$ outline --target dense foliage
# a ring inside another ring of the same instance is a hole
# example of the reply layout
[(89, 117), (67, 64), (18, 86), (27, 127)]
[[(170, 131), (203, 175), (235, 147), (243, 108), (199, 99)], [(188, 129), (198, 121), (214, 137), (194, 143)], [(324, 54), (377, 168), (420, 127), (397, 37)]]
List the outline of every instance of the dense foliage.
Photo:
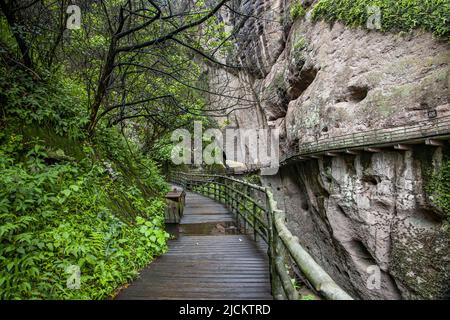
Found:
[[(0, 81), (2, 108), (2, 128), (0, 138), (0, 299), (33, 298), (104, 298), (109, 296), (120, 286), (135, 276), (137, 271), (166, 250), (167, 233), (163, 229), (164, 203), (161, 196), (165, 189), (165, 184), (152, 161), (144, 158), (136, 146), (127, 147), (127, 142), (114, 130), (102, 129), (92, 142), (86, 139), (83, 130), (86, 119), (86, 111), (76, 85), (50, 77), (42, 81), (36, 81), (25, 73), (3, 69), (5, 76)], [(79, 266), (81, 274), (80, 290), (68, 289), (66, 285), (70, 275), (70, 266)]]
[[(163, 229), (162, 211), (163, 203), (159, 200), (153, 200), (151, 204), (145, 205), (138, 201), (139, 191), (120, 182), (112, 183), (101, 166), (93, 166), (89, 171), (81, 165), (65, 164), (47, 166), (38, 158), (46, 154), (39, 153), (40, 145), (35, 145), (26, 162), (20, 164), (7, 154), (2, 152), (0, 158), (0, 191), (1, 200), (0, 207), (0, 237), (2, 245), (0, 251), (0, 283), (1, 287), (0, 294), (2, 299), (21, 298), (103, 298), (109, 296), (116, 288), (129, 280), (156, 255), (163, 253), (166, 247), (166, 234)], [(113, 188), (121, 188), (128, 193), (132, 203), (146, 219), (137, 217), (134, 225), (126, 223), (113, 215), (109, 207), (110, 196), (107, 191)], [(70, 290), (66, 286), (69, 277), (68, 268), (73, 265), (78, 266), (81, 272), (80, 290)]]
[(323, 18), (328, 21), (333, 21), (337, 20), (351, 26), (366, 26), (369, 17), (368, 6), (376, 6), (380, 8), (381, 12), (381, 31), (409, 31), (416, 28), (422, 28), (433, 33), (435, 36), (450, 40), (450, 2), (447, 0), (319, 0), (313, 9), (312, 14), (314, 19)]
[[(204, 73), (197, 63), (202, 59), (217, 64), (214, 54), (229, 50), (229, 35), (215, 14), (227, 1), (221, 0), (214, 4), (203, 1), (172, 3), (161, 1), (120, 0), (116, 1), (77, 1), (82, 16), (80, 29), (69, 29), (66, 23), (71, 21), (67, 10), (73, 1), (0, 0), (0, 299), (65, 299), (69, 298), (98, 299), (109, 297), (155, 257), (165, 252), (168, 235), (164, 230), (165, 193), (168, 187), (160, 172), (161, 164), (168, 161), (171, 147), (170, 134), (175, 128), (191, 126), (196, 119), (209, 123), (205, 115), (205, 93), (214, 94), (204, 83)], [(78, 267), (81, 277), (79, 290), (72, 287), (78, 273)]]

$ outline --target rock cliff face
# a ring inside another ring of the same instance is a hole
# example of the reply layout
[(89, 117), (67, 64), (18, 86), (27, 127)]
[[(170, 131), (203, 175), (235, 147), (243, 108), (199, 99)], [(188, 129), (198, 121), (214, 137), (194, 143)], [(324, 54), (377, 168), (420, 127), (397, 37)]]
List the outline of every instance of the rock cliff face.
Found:
[[(311, 22), (309, 10), (305, 17), (289, 23), (289, 1), (247, 0), (241, 4), (241, 10), (261, 17), (242, 21), (235, 17), (223, 17), (229, 25), (243, 24), (233, 56), (247, 66), (246, 70), (238, 72), (215, 68), (210, 70), (210, 79), (228, 79), (228, 94), (251, 100), (243, 109), (232, 112), (228, 117), (233, 124), (246, 128), (274, 126), (281, 130), (282, 152), (289, 152), (295, 144), (373, 129), (397, 127), (419, 121), (428, 121), (427, 112), (434, 109), (440, 117), (450, 115), (450, 45), (420, 31), (406, 34), (371, 31), (360, 28), (350, 29), (339, 23)], [(366, 153), (328, 157), (291, 164), (281, 168), (278, 175), (264, 177), (264, 182), (273, 188), (280, 207), (286, 211), (289, 227), (317, 261), (340, 285), (357, 298), (374, 299), (391, 299), (440, 298), (449, 293), (450, 273), (449, 242), (445, 215), (432, 204), (425, 190), (431, 172), (439, 168), (443, 160), (450, 157), (448, 144), (442, 147), (418, 145), (407, 151), (385, 150), (378, 153)], [(372, 265), (381, 269), (381, 288), (370, 289), (367, 284)], [(217, 99), (211, 105), (232, 108), (230, 100)], [(306, 8), (314, 5), (314, 1), (303, 1)]]

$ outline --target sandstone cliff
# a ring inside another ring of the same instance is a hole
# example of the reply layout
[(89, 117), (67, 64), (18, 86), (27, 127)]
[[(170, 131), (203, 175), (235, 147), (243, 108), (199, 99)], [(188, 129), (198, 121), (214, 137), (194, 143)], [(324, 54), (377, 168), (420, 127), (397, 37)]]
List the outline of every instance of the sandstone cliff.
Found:
[[(382, 33), (361, 28), (349, 28), (338, 22), (312, 21), (310, 9), (316, 1), (302, 1), (307, 16), (290, 21), (289, 8), (293, 5), (288, 1), (249, 0), (240, 2), (240, 9), (250, 15), (258, 15), (258, 19), (223, 16), (228, 25), (243, 23), (234, 52), (228, 61), (236, 59), (248, 67), (240, 72), (215, 67), (209, 70), (213, 88), (226, 78), (228, 93), (254, 101), (228, 115), (229, 122), (244, 128), (274, 126), (281, 129), (282, 152), (289, 152), (296, 144), (374, 129), (397, 127), (419, 121), (427, 121), (428, 110), (436, 110), (439, 117), (450, 115), (449, 71), (450, 45), (424, 31)], [(282, 209), (286, 210), (289, 227), (319, 263), (340, 285), (357, 298), (374, 299), (390, 299), (441, 298), (448, 294), (450, 278), (450, 259), (446, 215), (431, 202), (425, 187), (431, 173), (439, 168), (443, 160), (450, 157), (450, 150), (447, 143), (444, 147), (417, 145), (406, 151), (385, 149), (381, 152), (318, 158), (283, 166), (277, 176), (263, 178), (264, 182), (272, 187)], [(367, 288), (368, 267), (374, 265), (381, 269), (381, 289)], [(211, 101), (213, 106), (227, 106), (232, 110), (229, 100)]]

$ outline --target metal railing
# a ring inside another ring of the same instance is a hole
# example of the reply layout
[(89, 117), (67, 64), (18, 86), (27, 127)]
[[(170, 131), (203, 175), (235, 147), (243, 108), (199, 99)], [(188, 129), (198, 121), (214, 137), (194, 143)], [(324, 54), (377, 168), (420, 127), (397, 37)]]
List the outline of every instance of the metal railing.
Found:
[(280, 162), (284, 162), (294, 157), (299, 156), (317, 153), (351, 148), (366, 147), (385, 144), (392, 144), (427, 138), (450, 135), (450, 115), (441, 117), (419, 121), (407, 126), (384, 129), (377, 129), (353, 133), (332, 137), (325, 137), (314, 141), (298, 144), (293, 151), (285, 155)]
[(210, 174), (191, 173), (189, 174), (177, 172), (176, 174), (171, 174), (169, 180), (172, 182), (182, 186), (187, 190), (199, 193), (207, 196), (217, 201), (226, 205), (234, 216), (238, 225), (238, 228), (243, 229), (246, 233), (249, 229), (253, 230), (254, 240), (259, 236), (265, 241), (268, 242), (268, 237), (266, 207), (262, 200), (265, 190), (264, 188), (241, 181), (230, 177)]
[(293, 236), (286, 225), (285, 213), (277, 209), (277, 205), (270, 189), (226, 176), (209, 174), (173, 172), (168, 178), (172, 182), (182, 186), (187, 190), (199, 193), (209, 197), (227, 206), (234, 216), (239, 229), (246, 233), (251, 232), (256, 242), (259, 236), (268, 246), (268, 254), (273, 298), (294, 300), (299, 299), (299, 294), (294, 281), (296, 274), (300, 273), (305, 282), (326, 299), (339, 300), (349, 300), (353, 298), (339, 287), (332, 279), (314, 260), (302, 247), (298, 238)]

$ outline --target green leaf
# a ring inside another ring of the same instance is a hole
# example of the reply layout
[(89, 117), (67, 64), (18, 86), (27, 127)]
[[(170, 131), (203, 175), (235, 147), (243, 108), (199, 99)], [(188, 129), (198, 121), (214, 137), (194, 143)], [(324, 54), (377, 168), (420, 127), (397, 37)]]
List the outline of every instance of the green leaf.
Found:
[(14, 266), (15, 263), (14, 262), (10, 262), (6, 265), (8, 266), (6, 267), (8, 271), (11, 271)]

